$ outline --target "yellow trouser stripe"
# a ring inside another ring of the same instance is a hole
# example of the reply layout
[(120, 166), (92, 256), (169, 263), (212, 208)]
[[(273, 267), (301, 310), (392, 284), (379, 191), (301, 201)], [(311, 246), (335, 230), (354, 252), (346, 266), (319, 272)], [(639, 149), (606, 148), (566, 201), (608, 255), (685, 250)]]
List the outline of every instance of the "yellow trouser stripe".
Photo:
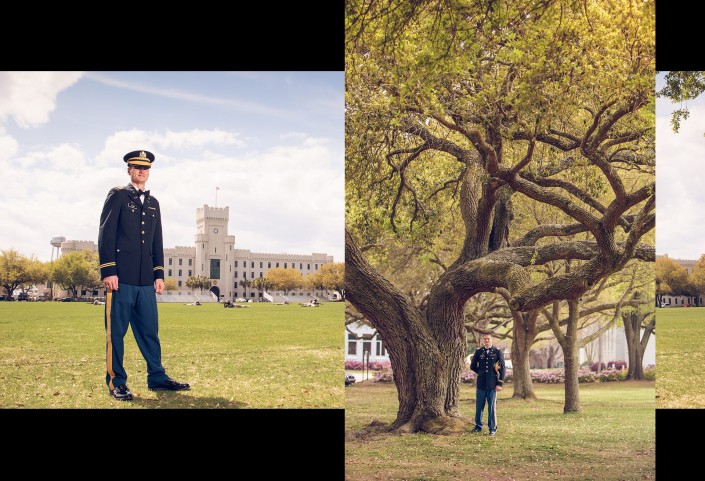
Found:
[(113, 290), (108, 287), (106, 297), (106, 328), (107, 344), (106, 353), (107, 371), (110, 377), (109, 387), (111, 390), (115, 388), (112, 381), (115, 376), (112, 366), (112, 351), (111, 328), (111, 311)]
[(498, 392), (495, 389), (495, 396), (493, 402), (493, 409), (494, 425), (495, 431), (497, 428), (497, 415), (496, 404)]

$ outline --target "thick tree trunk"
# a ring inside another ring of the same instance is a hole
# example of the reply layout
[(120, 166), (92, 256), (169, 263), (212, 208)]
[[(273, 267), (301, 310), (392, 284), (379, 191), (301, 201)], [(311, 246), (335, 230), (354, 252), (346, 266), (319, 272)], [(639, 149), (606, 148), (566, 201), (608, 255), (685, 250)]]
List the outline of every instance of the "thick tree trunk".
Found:
[(562, 345), (565, 364), (565, 396), (564, 413), (575, 412), (580, 412), (579, 386), (578, 373), (580, 363), (578, 351), (578, 331), (577, 327), (579, 318), (579, 300), (568, 300), (569, 308), (569, 316), (566, 328), (566, 333), (563, 337)]
[(639, 350), (640, 342), (639, 344), (640, 326), (641, 320), (635, 311), (622, 316), (628, 353), (628, 368), (627, 379), (639, 380), (643, 380), (643, 369), (639, 360), (643, 357)]
[(548, 349), (547, 368), (552, 368), (556, 365), (555, 364), (556, 346), (550, 345), (549, 344)]
[(428, 324), (442, 356), (438, 360), (435, 369), (435, 382), (436, 390), (433, 394), (443, 398), (443, 411), (446, 415), (458, 417), (460, 413), (458, 409), (458, 403), (460, 395), (460, 378), (464, 365), (464, 361), (467, 351), (466, 333), (463, 316), (463, 307), (450, 299), (433, 295), (433, 290), (426, 310)]
[[(350, 236), (346, 231), (346, 283), (347, 299), (375, 326), (387, 345), (398, 393), (399, 407), (396, 420), (384, 429), (414, 432), (444, 433), (465, 431), (470, 427), (469, 420), (460, 420), (457, 406), (459, 395), (460, 374), (466, 347), (463, 323), (459, 313), (437, 296), (433, 309), (426, 309), (433, 314), (427, 319), (390, 283), (376, 272), (366, 261)], [(446, 334), (441, 327), (445, 325), (450, 328)], [(462, 336), (457, 335), (458, 324), (462, 330)], [(428, 324), (434, 325), (435, 338)]]
[(536, 332), (536, 323), (535, 321), (537, 314), (536, 310), (526, 314), (517, 313), (514, 317), (514, 340), (511, 347), (513, 368), (513, 376), (512, 380), (513, 388), (513, 398), (532, 399), (536, 399), (537, 397), (533, 389), (533, 385), (530, 372), (530, 353), (531, 347), (535, 340)]
[(644, 380), (643, 361), (644, 352), (656, 322), (652, 321), (644, 329), (643, 335), (641, 335), (641, 327), (645, 317), (637, 314), (635, 311), (623, 317), (629, 360), (628, 372), (626, 379), (631, 380)]

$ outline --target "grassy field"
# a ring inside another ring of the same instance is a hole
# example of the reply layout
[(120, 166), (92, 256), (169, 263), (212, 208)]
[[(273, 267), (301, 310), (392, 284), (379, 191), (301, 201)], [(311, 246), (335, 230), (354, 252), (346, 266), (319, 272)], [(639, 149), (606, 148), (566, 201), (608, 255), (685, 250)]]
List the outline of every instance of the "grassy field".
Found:
[[(447, 481), (481, 479), (486, 481), (533, 480), (586, 480), (622, 481), (655, 479), (655, 429), (654, 381), (580, 384), (582, 412), (563, 415), (564, 385), (534, 384), (539, 401), (513, 400), (511, 384), (500, 393), (498, 400), (498, 429), (496, 437), (470, 433), (458, 436), (414, 435), (389, 435), (347, 440), (345, 446), (345, 477), (347, 481), (369, 480), (392, 481)], [(395, 418), (398, 403), (394, 384), (365, 381), (346, 388), (346, 432), (355, 432), (367, 426), (374, 420), (389, 422)], [(475, 391), (472, 385), (462, 384), (460, 410), (467, 416), (474, 416)]]
[(705, 408), (705, 370), (701, 369), (705, 362), (705, 308), (699, 307), (656, 308), (658, 335), (656, 354), (658, 369), (656, 384), (656, 408)]
[(296, 304), (281, 306), (264, 303), (249, 304), (249, 308), (224, 309), (219, 303), (190, 306), (179, 304), (159, 304), (160, 332), (164, 368), (173, 379), (191, 384), (191, 390), (182, 392), (151, 392), (146, 387), (146, 366), (131, 331), (126, 334), (124, 364), (128, 374), (128, 385), (136, 399), (132, 402), (119, 402), (109, 396), (105, 382), (105, 350), (104, 307), (84, 303), (16, 302), (0, 302), (0, 408), (103, 408), (116, 407), (128, 409), (151, 408), (344, 408), (343, 359), (342, 329), (344, 312), (344, 303), (325, 303), (316, 308), (303, 308)]

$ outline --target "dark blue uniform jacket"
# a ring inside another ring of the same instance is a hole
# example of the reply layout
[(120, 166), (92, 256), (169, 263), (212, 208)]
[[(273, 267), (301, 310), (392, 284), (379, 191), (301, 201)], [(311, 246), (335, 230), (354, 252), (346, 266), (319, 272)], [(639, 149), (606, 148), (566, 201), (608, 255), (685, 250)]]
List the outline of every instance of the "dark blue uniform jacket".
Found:
[[(505, 365), (502, 352), (492, 345), (488, 350), (483, 346), (476, 350), (472, 358), (470, 365), (471, 370), (477, 374), (476, 379), (476, 386), (480, 388), (489, 390), (493, 389), (498, 385), (502, 386), (505, 375)], [(499, 376), (496, 371), (496, 363), (499, 363)]]
[(101, 279), (116, 274), (120, 283), (142, 286), (153, 285), (156, 279), (164, 279), (164, 261), (161, 216), (159, 203), (154, 197), (147, 195), (143, 205), (133, 184), (115, 187), (110, 190), (105, 201), (100, 219), (100, 227), (98, 239)]

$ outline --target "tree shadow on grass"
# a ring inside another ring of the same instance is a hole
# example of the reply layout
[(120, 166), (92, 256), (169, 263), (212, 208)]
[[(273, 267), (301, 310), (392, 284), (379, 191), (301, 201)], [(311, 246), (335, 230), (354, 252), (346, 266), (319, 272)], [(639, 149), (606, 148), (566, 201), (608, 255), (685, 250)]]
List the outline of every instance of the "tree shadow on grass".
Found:
[(248, 407), (246, 403), (231, 400), (221, 397), (208, 397), (191, 395), (186, 392), (166, 392), (156, 392), (156, 399), (152, 398), (146, 398), (135, 396), (131, 403), (137, 406), (149, 409), (158, 409), (162, 408), (167, 409), (173, 408), (182, 409), (239, 409)]

